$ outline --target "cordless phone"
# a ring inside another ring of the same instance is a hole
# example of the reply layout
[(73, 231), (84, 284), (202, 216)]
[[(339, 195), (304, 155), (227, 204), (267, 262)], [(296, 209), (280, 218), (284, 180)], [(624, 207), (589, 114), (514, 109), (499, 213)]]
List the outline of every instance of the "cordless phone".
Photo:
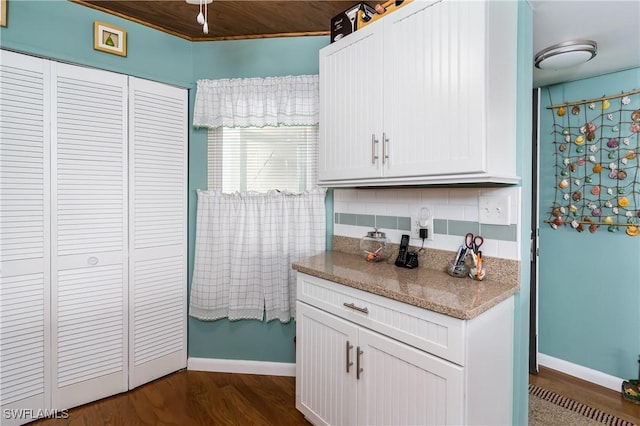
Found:
[(395, 262), (395, 266), (403, 267), (411, 269), (418, 266), (418, 252), (409, 252), (409, 246), (410, 236), (403, 233), (401, 240), (398, 256)]

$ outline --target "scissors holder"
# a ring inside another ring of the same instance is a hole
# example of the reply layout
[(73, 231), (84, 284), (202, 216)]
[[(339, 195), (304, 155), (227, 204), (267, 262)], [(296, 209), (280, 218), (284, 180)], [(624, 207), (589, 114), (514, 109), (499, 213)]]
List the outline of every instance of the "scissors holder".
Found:
[(447, 267), (447, 271), (450, 276), (461, 278), (467, 277), (469, 273), (469, 268), (467, 264), (463, 262), (461, 264), (460, 262), (456, 263), (455, 261), (450, 261)]

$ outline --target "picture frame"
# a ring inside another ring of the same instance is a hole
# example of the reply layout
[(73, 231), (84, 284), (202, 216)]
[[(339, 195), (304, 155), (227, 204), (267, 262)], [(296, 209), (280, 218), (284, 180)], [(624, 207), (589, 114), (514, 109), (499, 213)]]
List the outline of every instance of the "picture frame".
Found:
[(125, 29), (98, 21), (94, 21), (94, 49), (97, 50), (121, 56), (127, 56), (127, 33)]
[(5, 27), (7, 26), (7, 0), (0, 0), (0, 26)]

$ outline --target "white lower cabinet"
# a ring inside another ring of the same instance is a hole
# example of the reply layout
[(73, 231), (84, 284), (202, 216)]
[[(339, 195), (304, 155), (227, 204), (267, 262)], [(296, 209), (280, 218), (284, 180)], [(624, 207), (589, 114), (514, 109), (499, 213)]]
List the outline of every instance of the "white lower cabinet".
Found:
[(351, 288), (319, 278), (298, 273), (296, 373), (296, 407), (314, 425), (424, 425), (511, 424), (512, 398), (513, 302), (511, 298), (472, 320), (461, 320)]
[(437, 425), (462, 423), (462, 401), (456, 397), (462, 394), (463, 379), (462, 368), (404, 344), (348, 322), (298, 301), (297, 307), (299, 367), (297, 377), (297, 407), (313, 424), (346, 425)]

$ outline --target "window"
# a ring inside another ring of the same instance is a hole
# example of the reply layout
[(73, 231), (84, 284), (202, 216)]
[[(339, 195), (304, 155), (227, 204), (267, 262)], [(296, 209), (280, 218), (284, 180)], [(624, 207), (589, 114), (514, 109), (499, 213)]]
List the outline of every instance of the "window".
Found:
[(318, 125), (308, 126), (257, 127), (237, 128), (220, 127), (208, 131), (208, 189), (225, 192), (246, 191), (255, 191), (264, 192), (275, 189), (284, 190), (291, 192), (300, 192), (314, 188), (317, 183), (318, 141)]

